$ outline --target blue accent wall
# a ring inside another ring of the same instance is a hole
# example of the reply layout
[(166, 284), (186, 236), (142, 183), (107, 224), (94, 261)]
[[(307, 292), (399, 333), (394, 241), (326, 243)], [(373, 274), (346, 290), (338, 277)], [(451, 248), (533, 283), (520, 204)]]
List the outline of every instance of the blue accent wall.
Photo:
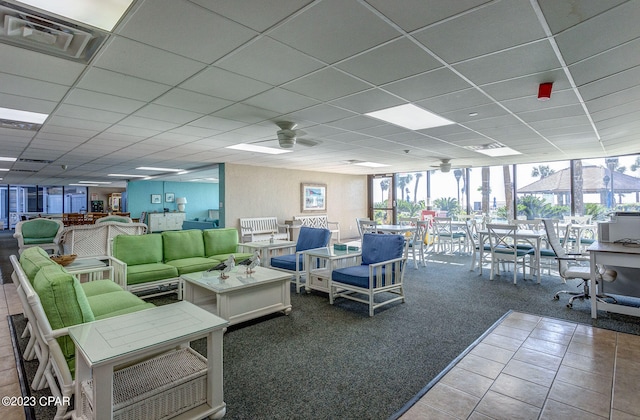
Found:
[[(173, 193), (175, 198), (182, 197), (186, 197), (187, 203), (185, 207), (186, 219), (188, 220), (208, 218), (208, 209), (218, 209), (220, 198), (220, 188), (218, 183), (177, 182), (151, 181), (130, 181), (127, 185), (128, 210), (131, 214), (131, 218), (137, 218), (143, 211), (148, 213), (155, 212), (163, 212), (164, 208), (168, 208), (170, 212), (177, 211), (177, 203), (165, 203), (165, 193)], [(159, 194), (161, 197), (161, 204), (151, 204), (151, 194)]]

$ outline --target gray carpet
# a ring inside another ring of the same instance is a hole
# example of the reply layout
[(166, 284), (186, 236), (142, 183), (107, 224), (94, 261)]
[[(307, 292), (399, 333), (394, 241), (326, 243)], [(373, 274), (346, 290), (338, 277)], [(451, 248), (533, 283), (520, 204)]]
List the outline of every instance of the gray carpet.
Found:
[[(562, 285), (557, 277), (544, 276), (540, 285), (529, 279), (513, 285), (510, 273), (493, 281), (488, 281), (488, 271), (482, 276), (468, 270), (469, 257), (441, 256), (429, 260), (427, 268), (408, 268), (405, 277), (407, 301), (378, 310), (373, 318), (368, 317), (366, 305), (340, 299), (331, 307), (325, 294), (319, 293), (292, 295), (293, 310), (289, 316), (277, 315), (229, 328), (224, 339), (224, 398), (227, 405), (226, 419), (384, 419), (396, 416), (403, 407), (459, 355), (508, 311), (512, 310), (568, 320), (628, 333), (640, 334), (640, 324), (636, 318), (604, 313), (592, 323), (589, 302), (576, 301), (572, 310), (565, 307), (566, 297), (557, 302), (551, 299), (555, 291), (578, 286), (577, 281)], [(202, 342), (193, 345), (201, 351)], [(39, 414), (38, 419), (48, 418)]]

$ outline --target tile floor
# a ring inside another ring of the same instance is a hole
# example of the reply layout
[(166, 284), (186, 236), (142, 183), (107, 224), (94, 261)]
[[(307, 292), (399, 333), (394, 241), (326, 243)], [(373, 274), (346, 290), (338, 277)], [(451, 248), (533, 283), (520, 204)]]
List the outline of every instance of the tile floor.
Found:
[[(22, 309), (13, 283), (0, 285), (0, 389), (0, 397), (19, 397), (21, 394), (12, 344), (8, 325), (7, 316), (11, 314), (22, 313)], [(3, 420), (25, 420), (24, 409), (21, 407), (6, 407), (0, 404), (0, 417)]]
[(640, 336), (618, 333), (575, 323), (514, 312), (508, 316), (464, 357), (414, 405), (402, 416), (401, 420), (424, 419), (554, 419), (640, 419), (640, 400), (637, 392), (640, 381)]
[[(554, 419), (640, 419), (640, 402), (637, 391), (640, 380), (640, 336), (619, 333), (564, 321), (514, 312), (507, 317), (416, 403), (402, 416), (401, 420), (424, 419)], [(13, 283), (2, 286), (0, 297), (0, 314), (3, 320), (0, 324), (0, 396), (20, 396), (20, 391), (6, 315), (22, 312)], [(0, 417), (4, 420), (25, 419), (23, 408), (0, 406)]]

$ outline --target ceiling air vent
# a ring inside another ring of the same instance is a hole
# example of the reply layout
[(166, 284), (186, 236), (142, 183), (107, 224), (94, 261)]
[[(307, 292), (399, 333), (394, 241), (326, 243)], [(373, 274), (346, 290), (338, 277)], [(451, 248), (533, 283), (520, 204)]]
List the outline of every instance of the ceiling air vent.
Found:
[(23, 158), (19, 158), (18, 161), (20, 162), (33, 163), (50, 164), (54, 162), (52, 160), (34, 159)]
[(98, 48), (106, 38), (107, 34), (95, 29), (86, 28), (74, 23), (64, 21), (58, 18), (0, 1), (0, 41), (17, 46), (85, 63), (89, 61)]

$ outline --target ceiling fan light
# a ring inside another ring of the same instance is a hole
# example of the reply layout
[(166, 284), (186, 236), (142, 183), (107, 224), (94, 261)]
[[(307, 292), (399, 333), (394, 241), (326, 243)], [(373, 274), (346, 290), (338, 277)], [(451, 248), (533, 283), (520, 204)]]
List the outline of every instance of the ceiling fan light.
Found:
[(293, 148), (296, 143), (296, 141), (295, 137), (289, 137), (291, 138), (282, 137), (284, 138), (278, 138), (280, 147), (283, 148), (288, 149)]

